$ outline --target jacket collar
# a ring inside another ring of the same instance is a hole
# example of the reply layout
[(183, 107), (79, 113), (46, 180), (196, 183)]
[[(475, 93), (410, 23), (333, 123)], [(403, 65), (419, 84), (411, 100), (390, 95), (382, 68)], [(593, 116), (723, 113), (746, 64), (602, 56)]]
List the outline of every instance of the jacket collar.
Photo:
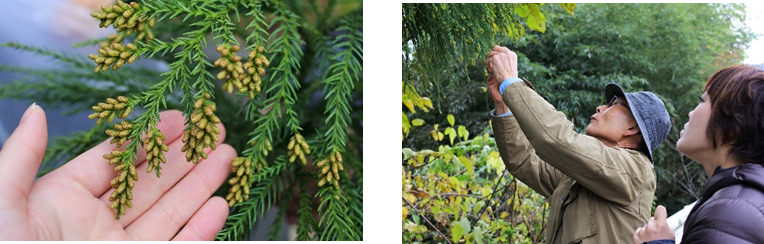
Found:
[(720, 166), (716, 168), (712, 176), (704, 188), (702, 199), (708, 199), (717, 191), (723, 188), (731, 185), (742, 184), (748, 185), (764, 192), (764, 168), (761, 164), (755, 163), (747, 163), (742, 165), (725, 169), (722, 169)]

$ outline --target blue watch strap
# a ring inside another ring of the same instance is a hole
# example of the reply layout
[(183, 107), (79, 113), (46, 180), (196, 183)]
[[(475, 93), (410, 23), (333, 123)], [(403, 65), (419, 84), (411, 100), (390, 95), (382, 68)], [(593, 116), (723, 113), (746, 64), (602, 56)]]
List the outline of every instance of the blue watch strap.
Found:
[(503, 117), (511, 115), (512, 113), (513, 112), (509, 111), (503, 114), (499, 115), (495, 115), (495, 109), (490, 112), (491, 117), (492, 116), (497, 117)]

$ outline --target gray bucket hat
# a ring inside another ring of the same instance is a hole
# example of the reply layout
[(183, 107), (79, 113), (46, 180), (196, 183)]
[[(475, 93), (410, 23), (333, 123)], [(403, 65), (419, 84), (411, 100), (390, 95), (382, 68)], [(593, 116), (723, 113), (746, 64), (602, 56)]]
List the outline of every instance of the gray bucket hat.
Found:
[(671, 128), (671, 124), (670, 117), (663, 102), (653, 93), (644, 91), (629, 93), (624, 93), (623, 89), (617, 84), (612, 83), (605, 86), (605, 97), (606, 101), (610, 99), (614, 96), (624, 97), (626, 100), (642, 134), (649, 153), (649, 157), (651, 161), (653, 160), (652, 153), (666, 138)]

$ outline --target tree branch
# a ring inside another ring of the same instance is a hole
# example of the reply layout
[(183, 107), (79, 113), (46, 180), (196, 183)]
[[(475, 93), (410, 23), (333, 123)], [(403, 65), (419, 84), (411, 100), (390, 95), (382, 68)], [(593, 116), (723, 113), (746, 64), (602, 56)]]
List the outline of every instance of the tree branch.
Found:
[(426, 221), (430, 226), (433, 229), (438, 233), (450, 244), (452, 244), (452, 243), (448, 237), (439, 231), (437, 227), (428, 220), (415, 206), (404, 197), (401, 198)]

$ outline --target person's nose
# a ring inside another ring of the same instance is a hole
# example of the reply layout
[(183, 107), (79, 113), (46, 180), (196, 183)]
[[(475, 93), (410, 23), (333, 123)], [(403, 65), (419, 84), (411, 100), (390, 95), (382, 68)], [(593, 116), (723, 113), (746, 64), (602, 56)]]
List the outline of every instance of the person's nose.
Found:
[(601, 106), (597, 106), (596, 109), (596, 113), (601, 113), (601, 110), (602, 112), (604, 106), (607, 106), (605, 105), (599, 105)]

